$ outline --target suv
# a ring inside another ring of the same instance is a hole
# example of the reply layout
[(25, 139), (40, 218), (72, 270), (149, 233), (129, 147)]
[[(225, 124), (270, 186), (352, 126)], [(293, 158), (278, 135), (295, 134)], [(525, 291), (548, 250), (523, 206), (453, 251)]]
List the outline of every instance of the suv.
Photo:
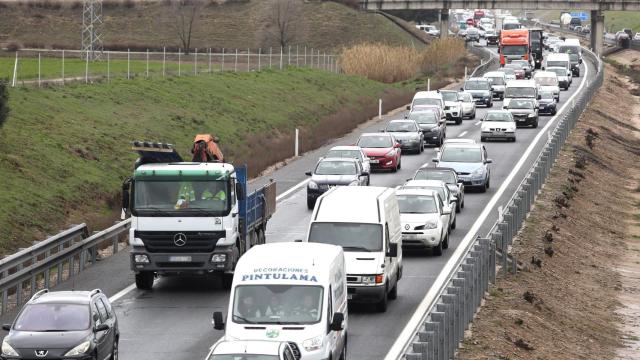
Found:
[(484, 105), (489, 108), (493, 106), (493, 94), (491, 84), (488, 79), (480, 77), (469, 78), (469, 79), (465, 81), (463, 88), (461, 88), (461, 91), (465, 91), (469, 93), (473, 96), (475, 102), (479, 105)]
[(116, 315), (107, 297), (98, 289), (91, 291), (68, 291), (50, 292), (46, 289), (38, 292), (25, 304), (13, 324), (3, 325), (3, 329), (10, 332), (2, 342), (2, 359), (35, 359), (39, 358), (54, 359), (63, 359), (71, 358), (81, 360), (118, 359), (118, 351), (119, 331)]
[(455, 121), (455, 124), (458, 125), (462, 123), (463, 116), (462, 113), (462, 100), (459, 96), (458, 91), (454, 90), (441, 90), (440, 93), (445, 103), (445, 109), (446, 119)]

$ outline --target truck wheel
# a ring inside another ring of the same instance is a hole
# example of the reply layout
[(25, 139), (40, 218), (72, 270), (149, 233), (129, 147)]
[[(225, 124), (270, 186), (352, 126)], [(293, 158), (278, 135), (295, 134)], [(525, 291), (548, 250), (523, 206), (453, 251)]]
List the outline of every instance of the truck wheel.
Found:
[(380, 302), (378, 302), (376, 306), (378, 312), (382, 312), (382, 313), (386, 312), (388, 307), (388, 303), (387, 288), (385, 288), (385, 292)]
[(258, 232), (258, 243), (260, 244), (264, 244), (266, 243), (266, 239), (265, 232), (263, 229), (259, 229)]
[(153, 272), (145, 271), (144, 272), (140, 272), (135, 274), (135, 279), (136, 287), (141, 290), (151, 290), (153, 286), (154, 278), (155, 276)]

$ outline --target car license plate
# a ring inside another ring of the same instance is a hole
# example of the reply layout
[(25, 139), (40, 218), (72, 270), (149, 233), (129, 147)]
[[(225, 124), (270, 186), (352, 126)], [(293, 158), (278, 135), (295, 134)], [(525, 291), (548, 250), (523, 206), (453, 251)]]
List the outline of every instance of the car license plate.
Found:
[(190, 256), (170, 256), (169, 258), (169, 262), (190, 262), (192, 261), (192, 257)]
[(403, 236), (408, 240), (415, 240), (417, 239), (417, 235), (415, 234), (407, 234)]
[(374, 160), (370, 160), (370, 163), (374, 164), (378, 164), (379, 162), (380, 161), (376, 159)]

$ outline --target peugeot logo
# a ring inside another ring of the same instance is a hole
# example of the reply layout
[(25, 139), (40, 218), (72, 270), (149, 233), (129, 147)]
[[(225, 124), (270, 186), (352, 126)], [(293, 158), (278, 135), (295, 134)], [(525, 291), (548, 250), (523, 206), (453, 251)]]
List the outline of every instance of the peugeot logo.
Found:
[(173, 240), (175, 245), (179, 247), (186, 245), (187, 240), (187, 236), (183, 233), (177, 233), (176, 235), (175, 233)]
[(35, 353), (36, 357), (42, 358), (47, 356), (48, 352), (47, 350), (35, 350)]

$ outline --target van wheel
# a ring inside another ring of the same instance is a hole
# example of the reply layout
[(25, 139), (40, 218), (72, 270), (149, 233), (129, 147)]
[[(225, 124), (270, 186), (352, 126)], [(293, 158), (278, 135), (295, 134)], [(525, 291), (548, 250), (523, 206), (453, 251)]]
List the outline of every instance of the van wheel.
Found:
[(118, 360), (119, 358), (119, 352), (118, 350), (119, 340), (120, 339), (116, 338), (113, 344), (111, 353), (110, 360)]
[(394, 300), (397, 299), (397, 289), (399, 280), (399, 276), (398, 275), (396, 282), (396, 283), (389, 293), (388, 296), (388, 297), (390, 300)]
[(144, 272), (136, 273), (135, 275), (135, 279), (136, 287), (141, 290), (151, 290), (153, 286), (154, 278), (155, 276), (153, 272), (145, 271)]
[(385, 292), (380, 302), (378, 302), (376, 307), (378, 312), (386, 312), (388, 307), (388, 300), (387, 291), (386, 293), (387, 288), (385, 288)]

